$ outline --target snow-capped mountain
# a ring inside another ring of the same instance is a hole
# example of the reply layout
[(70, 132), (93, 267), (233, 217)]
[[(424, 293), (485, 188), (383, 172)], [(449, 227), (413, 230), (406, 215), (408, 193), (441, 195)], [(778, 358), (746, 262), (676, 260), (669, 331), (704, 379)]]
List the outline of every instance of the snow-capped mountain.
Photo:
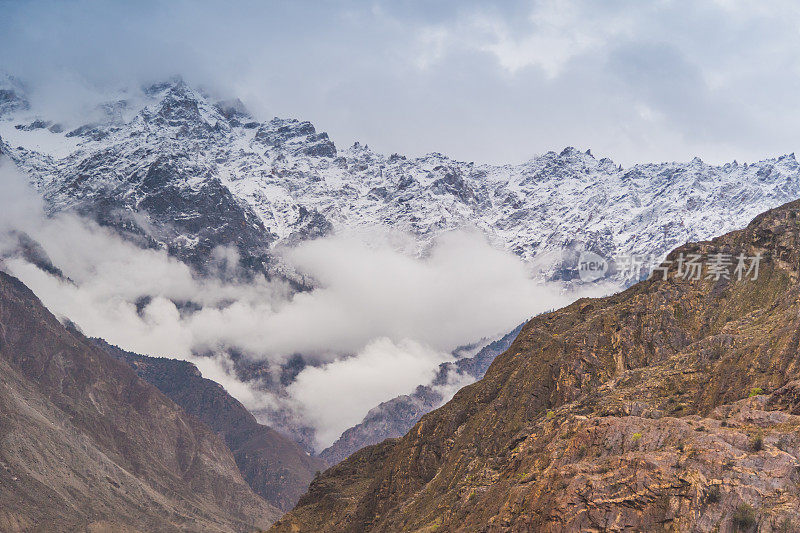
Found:
[[(218, 101), (176, 79), (120, 94), (95, 107), (82, 122), (69, 124), (37, 113), (20, 82), (0, 84), (0, 152), (11, 157), (45, 199), (50, 212), (74, 209), (146, 247), (161, 247), (206, 275), (229, 271), (224, 263), (237, 256), (243, 272), (275, 273), (298, 282), (272, 255), (272, 249), (336, 232), (381, 227), (414, 235), (419, 254), (441, 233), (462, 228), (477, 228), (491, 240), (527, 261), (532, 271), (548, 279), (573, 280), (578, 251), (589, 250), (608, 258), (635, 254), (658, 259), (683, 242), (702, 240), (743, 226), (760, 212), (800, 197), (800, 167), (793, 154), (749, 164), (708, 165), (697, 158), (687, 163), (644, 164), (627, 168), (570, 147), (538, 156), (520, 165), (490, 165), (456, 161), (436, 152), (418, 158), (378, 154), (359, 142), (343, 150), (309, 122), (277, 118), (264, 122), (252, 116), (238, 100)], [(401, 430), (445, 397), (429, 387), (420, 393), (388, 402), (345, 435), (331, 455), (333, 460), (346, 456), (360, 444)], [(270, 419), (310, 449), (310, 428), (293, 426), (292, 413), (270, 413)], [(241, 379), (283, 382), (262, 364), (236, 361)], [(281, 370), (290, 382), (305, 363), (301, 360), (297, 369), (289, 365)], [(473, 380), (483, 372), (469, 373)]]
[(544, 266), (548, 277), (571, 279), (576, 273), (561, 263), (562, 249), (587, 249), (608, 257), (633, 254), (659, 257), (683, 242), (699, 240), (742, 226), (759, 212), (800, 196), (800, 167), (792, 154), (749, 164), (708, 165), (697, 158), (687, 163), (644, 164), (626, 168), (572, 148), (544, 154), (518, 165), (486, 165), (455, 161), (437, 152), (417, 158), (377, 154), (361, 143), (342, 150), (309, 122), (276, 118), (266, 122), (257, 121), (238, 101), (216, 102), (179, 80), (147, 87), (136, 97), (122, 98), (100, 105), (91, 122), (67, 127), (32, 112), (19, 86), (0, 92), (0, 133), (7, 151), (46, 198), (52, 211), (75, 208), (151, 246), (164, 246), (202, 271), (218, 246), (237, 247), (245, 265), (260, 268), (269, 261), (268, 250), (278, 244), (290, 244), (338, 230), (382, 226), (416, 235), (420, 249), (444, 231), (473, 226), (526, 260)]

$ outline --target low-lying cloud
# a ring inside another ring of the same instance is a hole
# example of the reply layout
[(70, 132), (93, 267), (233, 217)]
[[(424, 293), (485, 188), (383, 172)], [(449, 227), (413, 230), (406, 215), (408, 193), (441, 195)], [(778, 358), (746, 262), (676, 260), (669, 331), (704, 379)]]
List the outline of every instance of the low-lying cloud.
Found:
[[(557, 287), (534, 282), (520, 259), (494, 247), (479, 233), (459, 232), (444, 235), (421, 256), (407, 253), (413, 242), (340, 235), (308, 242), (282, 252), (285, 263), (316, 283), (316, 289), (292, 294), (284, 283), (259, 278), (244, 284), (196, 278), (187, 266), (160, 250), (143, 250), (90, 221), (67, 213), (45, 218), (38, 196), (25, 189), (24, 180), (8, 163), (0, 169), (0, 223), (5, 269), (25, 282), (56, 315), (71, 319), (89, 336), (100, 337), (123, 348), (140, 353), (193, 361), (206, 376), (219, 382), (251, 409), (264, 409), (278, 401), (256, 386), (238, 381), (227, 353), (232, 350), (277, 366), (299, 353), (309, 364), (288, 388), (288, 403), (306, 423), (317, 429), (319, 446), (330, 444), (345, 428), (360, 421), (371, 407), (426, 382), (456, 346), (505, 333), (528, 317), (570, 301)], [(64, 277), (51, 274), (12, 252), (16, 243), (9, 230), (24, 232), (41, 245)]]
[(317, 429), (316, 439), (318, 448), (322, 449), (334, 442), (344, 430), (360, 422), (371, 408), (388, 399), (413, 391), (417, 385), (431, 382), (439, 365), (450, 358), (448, 353), (436, 351), (425, 345), (412, 340), (405, 340), (397, 343), (387, 338), (379, 338), (372, 341), (353, 357), (344, 358), (320, 367), (311, 367), (299, 374), (296, 381), (289, 386), (290, 394), (311, 425)]

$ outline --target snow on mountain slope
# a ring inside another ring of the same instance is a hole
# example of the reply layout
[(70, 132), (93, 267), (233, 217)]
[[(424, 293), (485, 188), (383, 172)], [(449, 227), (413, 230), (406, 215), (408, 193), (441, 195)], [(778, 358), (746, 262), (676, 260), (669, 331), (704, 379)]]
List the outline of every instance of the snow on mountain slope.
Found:
[(484, 165), (455, 161), (437, 152), (416, 159), (378, 154), (358, 143), (342, 151), (310, 123), (291, 119), (254, 120), (239, 102), (214, 102), (181, 81), (149, 86), (140, 97), (105, 103), (97, 121), (68, 128), (32, 113), (17, 93), (5, 92), (0, 132), (12, 157), (44, 195), (53, 211), (75, 208), (152, 246), (163, 246), (202, 270), (219, 246), (237, 248), (245, 265), (258, 268), (269, 262), (268, 249), (339, 231), (380, 226), (415, 234), (421, 250), (440, 233), (457, 228), (476, 227), (553, 278), (570, 279), (576, 275), (561, 263), (561, 249), (587, 249), (606, 256), (637, 254), (660, 257), (675, 246), (740, 227), (759, 212), (800, 196), (800, 168), (793, 154), (749, 164), (708, 165), (697, 158), (687, 163), (642, 164), (626, 169), (573, 148), (544, 154), (520, 165)]
[[(418, 255), (443, 232), (476, 227), (494, 243), (525, 259), (533, 274), (549, 280), (575, 280), (577, 251), (590, 250), (607, 258), (637, 254), (658, 259), (683, 242), (702, 240), (743, 226), (758, 213), (800, 197), (800, 168), (793, 154), (749, 164), (708, 165), (697, 158), (687, 163), (644, 164), (625, 169), (610, 160), (571, 148), (544, 154), (518, 165), (486, 165), (455, 161), (437, 152), (417, 158), (379, 154), (359, 143), (342, 150), (309, 122), (276, 118), (263, 123), (250, 115), (239, 100), (217, 101), (179, 80), (112, 95), (75, 124), (39, 114), (19, 82), (0, 84), (0, 153), (9, 154), (43, 196), (51, 212), (75, 209), (145, 247), (162, 247), (203, 274), (240, 276), (260, 272), (292, 278), (299, 286), (308, 285), (273, 257), (275, 249), (336, 232), (369, 231), (376, 227), (414, 235)], [(309, 448), (313, 430), (298, 423), (293, 412), (270, 413), (270, 419)], [(264, 364), (237, 360), (239, 378), (249, 382), (267, 375), (284, 386), (274, 375), (296, 375), (298, 371), (267, 369)], [(388, 427), (409, 421), (391, 417), (360, 426), (365, 438), (374, 438), (376, 424)]]

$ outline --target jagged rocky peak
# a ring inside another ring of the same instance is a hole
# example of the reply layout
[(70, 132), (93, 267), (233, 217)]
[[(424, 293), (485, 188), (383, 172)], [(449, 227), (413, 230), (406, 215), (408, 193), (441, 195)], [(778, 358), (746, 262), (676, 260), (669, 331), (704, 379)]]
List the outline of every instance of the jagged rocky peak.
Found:
[(35, 119), (31, 123), (27, 124), (19, 124), (15, 126), (16, 129), (24, 131), (32, 131), (39, 130), (47, 128), (50, 132), (55, 133), (60, 133), (64, 131), (63, 125), (59, 124), (55, 124), (49, 120)]
[(581, 154), (581, 152), (575, 148), (571, 146), (567, 146), (560, 152), (559, 156), (563, 158), (574, 156), (577, 156)]
[(222, 132), (229, 133), (232, 127), (241, 126), (243, 121), (249, 121), (252, 117), (242, 102), (238, 99), (220, 100), (215, 101), (203, 91), (193, 87), (180, 77), (176, 76), (172, 78), (145, 86), (133, 96), (99, 105), (100, 111), (115, 119), (98, 122), (121, 125), (124, 116), (133, 117), (128, 127), (135, 128), (148, 124), (161, 130), (150, 130), (162, 136), (169, 131), (174, 136), (190, 138), (208, 138), (210, 134)]
[(241, 125), (242, 121), (246, 121), (252, 119), (252, 115), (243, 102), (238, 98), (218, 101), (215, 106), (220, 113), (234, 125)]
[(598, 162), (592, 153), (589, 149), (583, 151), (571, 146), (567, 146), (559, 152), (549, 151), (531, 160), (531, 162), (541, 159), (548, 161), (558, 161), (563, 163), (567, 162), (575, 164), (587, 164), (595, 167)]
[(177, 74), (164, 80), (154, 82), (142, 87), (142, 92), (146, 95), (152, 97), (156, 97), (173, 87), (184, 82), (183, 78)]
[(149, 107), (143, 112), (143, 116), (151, 121), (157, 126), (179, 127), (183, 135), (189, 135), (196, 134), (203, 135), (217, 131), (230, 129), (227, 117), (223, 115), (218, 107), (211, 105), (203, 95), (193, 89), (181, 79), (167, 88), (155, 106)]
[(161, 100), (160, 106), (158, 114), (167, 120), (200, 119), (199, 102), (200, 98), (186, 83), (181, 80), (169, 88)]
[(259, 127), (255, 136), (255, 140), (270, 148), (287, 149), (294, 155), (302, 155), (331, 158), (336, 157), (337, 151), (335, 145), (329, 138), (327, 133), (323, 132), (317, 133), (313, 124), (307, 121), (301, 121), (294, 119), (283, 119), (275, 117), (270, 122)]
[[(381, 226), (410, 233), (418, 239), (420, 251), (443, 232), (474, 225), (526, 261), (539, 264), (538, 257), (556, 257), (569, 240), (583, 241), (587, 250), (600, 249), (613, 256), (636, 254), (661, 257), (681, 242), (708, 238), (721, 229), (739, 228), (763, 208), (776, 206), (800, 195), (800, 166), (789, 156), (749, 164), (714, 166), (699, 162), (646, 164), (623, 169), (607, 158), (596, 159), (589, 151), (568, 147), (558, 152), (549, 152), (517, 165), (492, 165), (461, 162), (435, 152), (420, 157), (384, 156), (360, 142), (339, 151), (332, 140), (308, 121), (280, 118), (263, 123), (250, 116), (237, 100), (219, 102), (177, 78), (145, 88), (137, 94), (145, 97), (111, 98), (108, 113), (128, 119), (94, 123), (48, 137), (47, 118), (12, 113), (9, 120), (0, 120), (0, 134), (13, 149), (6, 150), (51, 203), (50, 211), (68, 208), (89, 199), (93, 204), (117, 207), (118, 200), (125, 199), (126, 208), (162, 221), (166, 228), (148, 237), (181, 254), (191, 247), (206, 249), (215, 239), (197, 239), (197, 233), (178, 235), (165, 226), (187, 228), (208, 222), (210, 228), (233, 227), (196, 208), (209, 204), (200, 198), (207, 193), (229, 197), (224, 206), (245, 212), (235, 220), (248, 220), (245, 240), (252, 240), (261, 225), (272, 238), (252, 243), (292, 242), (354, 227)], [(182, 179), (164, 181), (163, 200), (145, 202), (137, 188), (148, 166), (161, 156), (168, 158)], [(161, 211), (171, 196), (181, 201), (186, 209)], [(550, 279), (563, 265), (547, 265), (539, 275)], [(228, 231), (220, 233), (218, 245), (232, 245)], [(201, 187), (216, 180), (216, 185), (202, 192)]]
[(268, 146), (273, 147), (282, 145), (292, 140), (303, 139), (316, 134), (316, 130), (310, 122), (293, 119), (283, 119), (276, 117), (269, 122), (261, 126), (256, 132), (255, 139), (256, 140)]

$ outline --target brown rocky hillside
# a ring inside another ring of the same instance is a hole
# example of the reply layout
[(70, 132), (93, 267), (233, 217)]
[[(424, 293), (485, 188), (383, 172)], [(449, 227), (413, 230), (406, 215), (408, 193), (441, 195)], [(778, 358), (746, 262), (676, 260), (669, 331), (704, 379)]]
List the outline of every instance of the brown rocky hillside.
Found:
[(94, 339), (95, 343), (114, 357), (131, 365), (139, 377), (156, 387), (185, 411), (199, 419), (222, 437), (230, 449), (245, 480), (256, 493), (281, 510), (290, 510), (304, 493), (317, 472), (325, 468), (326, 464), (322, 459), (310, 456), (295, 442), (269, 427), (259, 424), (254, 416), (219, 384), (203, 377), (195, 365), (185, 361), (144, 356), (122, 350), (99, 339)]
[(800, 298), (800, 201), (759, 215), (747, 228), (710, 241), (686, 245), (670, 254), (669, 261), (689, 253), (763, 254), (758, 280), (686, 280), (675, 276), (674, 267), (666, 281), (658, 275), (609, 298), (580, 300), (567, 308), (531, 319), (509, 350), (495, 360), (483, 380), (461, 390), (448, 404), (424, 417), (406, 436), (364, 449), (320, 476), (294, 510), (274, 526), (274, 532), (615, 531), (800, 531)]
[(129, 366), (114, 359), (83, 336), (65, 328), (22, 283), (0, 271), (0, 531), (83, 532), (213, 532), (252, 531), (268, 527), (281, 513), (252, 492), (241, 476), (231, 451), (207, 426), (187, 414), (154, 387), (140, 380)]

